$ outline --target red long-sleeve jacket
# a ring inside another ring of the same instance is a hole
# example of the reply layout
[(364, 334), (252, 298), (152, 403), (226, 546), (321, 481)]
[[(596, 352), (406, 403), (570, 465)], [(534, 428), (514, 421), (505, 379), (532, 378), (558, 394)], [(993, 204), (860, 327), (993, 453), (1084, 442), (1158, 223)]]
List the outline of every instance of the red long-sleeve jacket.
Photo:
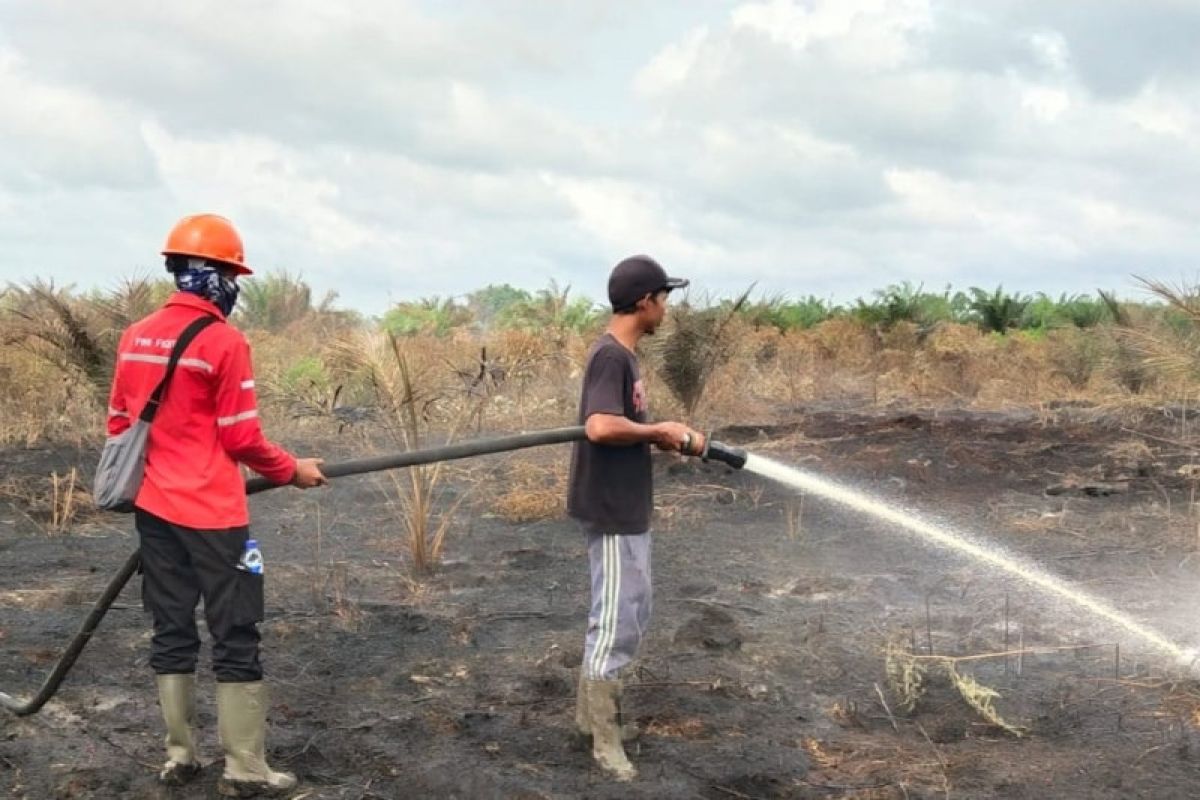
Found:
[[(177, 525), (201, 529), (225, 529), (249, 524), (248, 504), (238, 462), (280, 485), (294, 478), (296, 458), (264, 437), (259, 420), (249, 346), (243, 334), (223, 321), (206, 327), (184, 351), (150, 431), (143, 484), (134, 505)], [(108, 414), (108, 435), (119, 435), (135, 420), (163, 375), (175, 340), (191, 322), (206, 313), (225, 319), (215, 305), (190, 293), (176, 292), (163, 308), (126, 329), (120, 342)]]

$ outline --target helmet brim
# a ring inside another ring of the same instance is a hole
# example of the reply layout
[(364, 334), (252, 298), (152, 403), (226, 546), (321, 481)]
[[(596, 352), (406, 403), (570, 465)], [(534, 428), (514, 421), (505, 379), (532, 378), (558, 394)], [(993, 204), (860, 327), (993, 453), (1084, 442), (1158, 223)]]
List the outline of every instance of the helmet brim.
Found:
[(216, 259), (204, 254), (195, 252), (190, 252), (182, 250), (164, 250), (161, 255), (168, 256), (174, 255), (179, 256), (201, 258), (214, 263), (221, 264), (230, 268), (237, 274), (249, 276), (254, 274), (252, 270), (244, 264)]

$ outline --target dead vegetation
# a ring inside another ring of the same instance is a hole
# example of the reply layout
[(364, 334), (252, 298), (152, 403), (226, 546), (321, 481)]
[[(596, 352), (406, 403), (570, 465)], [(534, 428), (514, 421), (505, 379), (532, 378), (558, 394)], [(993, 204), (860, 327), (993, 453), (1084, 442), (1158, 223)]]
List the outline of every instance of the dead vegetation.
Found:
[[(724, 303), (685, 300), (674, 307), (664, 330), (646, 344), (644, 369), (656, 415), (682, 417), (704, 427), (774, 416), (780, 409), (827, 401), (881, 404), (899, 400), (984, 408), (1085, 402), (1107, 409), (1160, 404), (1200, 393), (1196, 289), (1145, 281), (1147, 291), (1162, 301), (1162, 309), (1107, 300), (1109, 321), (1086, 328), (1068, 326), (995, 334), (974, 325), (944, 321), (932, 325), (901, 319), (874, 326), (852, 315), (831, 316), (808, 327), (785, 328), (757, 323), (747, 294)], [(156, 308), (171, 287), (163, 281), (137, 278), (107, 292), (87, 294), (41, 282), (9, 287), (0, 298), (0, 399), (8, 411), (0, 425), (0, 443), (26, 445), (51, 438), (95, 442), (102, 436), (103, 408), (117, 338), (125, 325)], [(459, 427), (463, 434), (561, 424), (573, 419), (582, 364), (595, 326), (561, 323), (547, 333), (534, 324), (502, 328), (441, 327), (396, 338), (420, 375), (418, 414), (431, 426), (444, 425), (453, 410), (470, 415)], [(241, 322), (253, 342), (262, 402), (271, 421), (302, 426), (327, 425), (341, 433), (371, 417), (378, 402), (356, 344), (386, 338), (376, 324), (332, 307), (332, 297), (315, 303), (304, 281), (285, 275), (250, 292)]]
[(0, 482), (0, 499), (4, 499), (16, 510), (22, 514), (39, 530), (49, 535), (70, 533), (77, 521), (91, 517), (95, 512), (90, 492), (83, 486), (79, 470), (73, 466), (60, 473), (54, 470), (47, 476), (7, 475)]
[(491, 503), (491, 510), (500, 518), (513, 523), (523, 523), (565, 516), (566, 478), (565, 464), (560, 460), (550, 464), (539, 463), (530, 457), (513, 459), (505, 468), (501, 483), (502, 488)]
[(811, 765), (809, 774), (799, 783), (803, 786), (839, 797), (861, 800), (901, 800), (912, 797), (949, 797), (951, 789), (951, 761), (930, 741), (928, 749), (917, 750), (898, 744), (885, 744), (857, 739), (835, 742), (808, 736), (798, 741), (798, 746), (809, 758)]
[(988, 658), (1009, 658), (1011, 653), (988, 654), (962, 657), (927, 655), (918, 655), (897, 641), (891, 641), (885, 649), (885, 670), (891, 691), (896, 700), (896, 708), (906, 714), (912, 715), (928, 689), (932, 670), (936, 671), (949, 681), (963, 701), (988, 723), (1016, 737), (1024, 736), (1024, 729), (1006, 720), (995, 707), (995, 701), (1000, 698), (999, 692), (981, 683), (970, 673), (963, 669), (962, 665)]
[(2, 327), (3, 344), (20, 349), (68, 374), (78, 374), (102, 395), (107, 392), (118, 340), (125, 327), (159, 307), (167, 294), (162, 282), (142, 277), (123, 281), (114, 289), (82, 298), (72, 292), (71, 287), (57, 287), (51, 282), (38, 279), (23, 285), (9, 287), (0, 299), (5, 317)]
[(924, 666), (898, 641), (890, 641), (885, 649), (885, 671), (893, 695), (896, 699), (895, 707), (904, 714), (912, 714), (925, 691), (926, 676)]
[[(406, 451), (417, 450), (430, 444), (431, 431), (442, 431), (446, 442), (454, 440), (474, 409), (473, 400), (449, 397), (432, 373), (431, 363), (419, 350), (388, 334), (352, 338), (341, 343), (342, 363), (361, 376), (373, 391), (374, 404), (382, 411), (381, 422), (394, 444)], [(458, 508), (468, 495), (464, 491), (451, 498), (445, 477), (451, 468), (445, 461), (391, 472), (379, 478), (386, 504), (393, 509), (403, 531), (412, 570), (416, 574), (428, 573), (439, 561)]]
[(696, 303), (687, 295), (671, 309), (665, 337), (649, 346), (656, 371), (682, 407), (684, 418), (689, 421), (694, 419), (699, 404), (705, 396), (705, 389), (713, 373), (733, 356), (737, 343), (728, 335), (738, 314), (749, 300), (750, 288), (730, 303), (715, 305), (707, 300)]

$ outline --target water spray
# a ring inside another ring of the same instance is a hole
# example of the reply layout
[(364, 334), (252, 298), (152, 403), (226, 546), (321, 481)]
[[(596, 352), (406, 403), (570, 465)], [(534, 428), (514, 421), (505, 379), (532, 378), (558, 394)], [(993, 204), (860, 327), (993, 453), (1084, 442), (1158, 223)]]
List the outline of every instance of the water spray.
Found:
[(1178, 666), (1193, 674), (1200, 654), (1195, 648), (1184, 648), (1157, 631), (1118, 611), (1100, 599), (1069, 584), (1039, 567), (1004, 552), (994, 545), (974, 542), (962, 535), (898, 509), (882, 501), (813, 474), (760, 456), (750, 455), (744, 463), (747, 471), (776, 481), (790, 487), (822, 497), (901, 528), (945, 549), (952, 550), (1003, 571), (1046, 593), (1066, 601), (1114, 624), (1171, 657)]

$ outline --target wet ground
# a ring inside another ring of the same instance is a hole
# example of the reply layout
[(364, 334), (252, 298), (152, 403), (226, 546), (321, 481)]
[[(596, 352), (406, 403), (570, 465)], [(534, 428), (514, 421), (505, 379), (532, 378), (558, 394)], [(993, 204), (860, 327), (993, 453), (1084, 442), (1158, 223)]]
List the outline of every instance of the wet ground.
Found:
[[(298, 773), (307, 798), (1184, 798), (1200, 793), (1200, 687), (1178, 679), (1167, 661), (1131, 636), (862, 516), (744, 474), (662, 457), (658, 470), (654, 622), (640, 662), (628, 677), (627, 710), (645, 731), (630, 753), (642, 776), (632, 785), (611, 785), (568, 743), (586, 607), (586, 557), (579, 533), (563, 518), (515, 525), (491, 513), (494, 494), (514, 476), (511, 459), (493, 458), (455, 476), (446, 503), (469, 490), (446, 541), (446, 564), (429, 578), (411, 579), (396, 510), (386, 502), (389, 482), (349, 478), (322, 492), (275, 491), (253, 499), (255, 527), (267, 555), (268, 593), (263, 656), (274, 687), (269, 746), (274, 764)], [(1194, 423), (1168, 411), (1121, 418), (1081, 408), (993, 414), (902, 409), (861, 411), (805, 409), (776, 424), (725, 429), (721, 438), (855, 485), (1002, 543), (1189, 645), (1200, 641), (1194, 612), (1200, 576), (1191, 450), (1178, 442)], [(162, 737), (147, 657), (149, 628), (133, 584), (127, 588), (56, 699), (40, 715), (19, 719), (0, 713), (0, 792), (15, 798), (212, 797), (220, 767), (210, 674), (201, 672), (200, 740), (208, 766), (198, 784), (168, 795), (154, 785)], [(134, 541), (125, 517), (90, 517), (57, 534), (38, 485), (95, 455), (52, 448), (1, 453), (7, 488), (0, 504), (0, 690), (24, 696), (34, 689)], [(544, 466), (567, 458), (561, 449), (533, 455)]]

